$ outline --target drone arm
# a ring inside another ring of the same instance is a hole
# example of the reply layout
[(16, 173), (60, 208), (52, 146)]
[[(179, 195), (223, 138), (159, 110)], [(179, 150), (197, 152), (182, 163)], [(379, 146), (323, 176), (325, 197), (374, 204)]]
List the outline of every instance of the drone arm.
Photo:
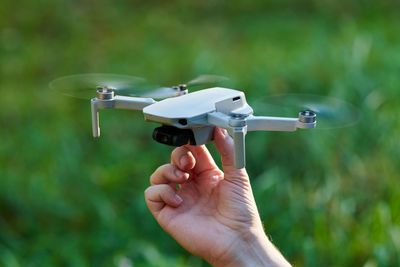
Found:
[(136, 110), (141, 110), (145, 107), (152, 104), (156, 103), (156, 101), (151, 98), (142, 98), (134, 97), (120, 96), (118, 95), (113, 98), (114, 104), (113, 108), (121, 109)]
[(227, 129), (230, 127), (229, 122), (231, 118), (231, 117), (223, 113), (219, 112), (211, 112), (213, 113), (208, 113), (207, 119), (209, 123), (219, 127)]
[(142, 110), (143, 108), (156, 102), (156, 101), (151, 98), (141, 98), (121, 96), (117, 95), (111, 99), (105, 99), (93, 98), (91, 101), (92, 125), (92, 130), (94, 138), (100, 136), (99, 119), (99, 109), (109, 109), (114, 108), (119, 109), (138, 110)]
[(315, 122), (305, 123), (307, 122), (302, 122), (297, 118), (276, 117), (256, 116), (250, 116), (246, 119), (248, 131), (294, 131), (298, 128), (302, 128), (304, 129), (311, 128), (315, 128)]

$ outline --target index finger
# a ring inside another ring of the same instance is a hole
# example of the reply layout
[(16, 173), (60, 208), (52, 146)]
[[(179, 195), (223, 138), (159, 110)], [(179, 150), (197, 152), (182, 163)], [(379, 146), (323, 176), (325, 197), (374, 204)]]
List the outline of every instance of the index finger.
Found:
[[(205, 145), (197, 146), (187, 145), (179, 147), (174, 150), (171, 155), (171, 162), (182, 170), (187, 171), (193, 169), (195, 173), (199, 174), (206, 171), (213, 170), (218, 168), (214, 160)], [(189, 164), (185, 164), (182, 160), (186, 156), (186, 162), (189, 162)]]

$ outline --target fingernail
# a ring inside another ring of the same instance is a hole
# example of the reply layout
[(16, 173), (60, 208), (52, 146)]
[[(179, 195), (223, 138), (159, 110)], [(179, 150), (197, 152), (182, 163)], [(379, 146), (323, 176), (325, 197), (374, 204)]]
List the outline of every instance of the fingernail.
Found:
[(227, 130), (223, 128), (220, 128), (220, 131), (223, 136), (226, 137), (227, 133)]
[(181, 170), (177, 169), (175, 171), (175, 175), (178, 177), (183, 177), (184, 175), (184, 174)]
[(186, 157), (188, 156), (182, 156), (180, 160), (180, 163), (182, 167), (186, 166), (189, 162), (188, 158)]
[(180, 196), (176, 194), (174, 197), (174, 198), (177, 203), (181, 203), (183, 200)]

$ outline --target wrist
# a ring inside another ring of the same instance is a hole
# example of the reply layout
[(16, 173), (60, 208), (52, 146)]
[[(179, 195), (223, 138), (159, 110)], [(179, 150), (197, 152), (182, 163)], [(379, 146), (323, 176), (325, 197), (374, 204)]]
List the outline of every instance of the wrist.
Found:
[(214, 262), (209, 262), (214, 266), (227, 266), (231, 267), (238, 266), (291, 266), (285, 259), (276, 247), (272, 243), (265, 234), (263, 230), (251, 230), (247, 233), (222, 256)]

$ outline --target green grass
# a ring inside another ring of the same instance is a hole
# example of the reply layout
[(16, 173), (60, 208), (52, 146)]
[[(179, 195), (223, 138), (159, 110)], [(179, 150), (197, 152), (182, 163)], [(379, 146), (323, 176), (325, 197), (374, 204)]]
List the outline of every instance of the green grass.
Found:
[[(395, 266), (400, 264), (400, 191), (399, 186), (400, 132), (399, 113), (400, 95), (399, 4), (393, 1), (375, 3), (367, 1), (340, 3), (335, 1), (279, 2), (246, 1), (242, 3), (207, 1), (191, 4), (184, 1), (149, 3), (90, 1), (5, 1), (0, 4), (0, 201), (0, 266), (121, 266), (132, 263), (136, 266), (205, 266), (205, 262), (187, 253), (160, 229), (146, 208), (143, 196), (150, 174), (160, 165), (168, 161), (172, 149), (152, 141), (151, 134), (155, 124), (143, 122), (142, 115), (133, 112), (112, 110), (101, 112), (102, 137), (96, 141), (91, 136), (89, 102), (69, 98), (54, 94), (48, 89), (48, 82), (57, 77), (76, 73), (107, 72), (143, 76), (154, 82), (167, 85), (186, 80), (203, 73), (221, 74), (232, 78), (227, 85), (245, 91), (250, 103), (261, 96), (285, 93), (310, 93), (338, 97), (358, 106), (362, 114), (362, 120), (354, 127), (332, 130), (249, 133), (247, 140), (248, 169), (261, 216), (268, 234), (286, 257), (297, 266)], [(216, 158), (215, 148), (209, 146)]]

